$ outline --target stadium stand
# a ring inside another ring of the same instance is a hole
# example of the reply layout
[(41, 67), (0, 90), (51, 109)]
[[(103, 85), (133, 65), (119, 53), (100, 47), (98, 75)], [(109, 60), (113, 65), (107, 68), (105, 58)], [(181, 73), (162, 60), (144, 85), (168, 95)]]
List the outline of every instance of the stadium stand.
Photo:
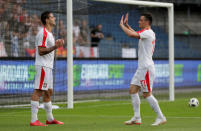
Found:
[[(57, 5), (56, 7), (54, 2), (49, 2), (48, 4), (44, 1), (35, 0), (33, 5), (31, 4), (31, 0), (25, 1), (18, 1), (11, 4), (9, 2), (1, 1), (0, 13), (1, 18), (0, 25), (1, 30), (0, 35), (2, 50), (0, 56), (3, 57), (34, 57), (35, 50), (33, 45), (35, 36), (38, 30), (42, 27), (39, 16), (41, 12), (49, 6), (55, 12), (55, 16), (60, 20), (56, 21), (63, 24), (59, 24), (59, 26), (55, 31), (55, 35), (58, 39), (60, 37), (66, 40), (66, 36), (65, 25), (66, 20), (64, 12), (60, 11), (65, 9), (65, 7), (60, 5), (60, 9)], [(129, 38), (120, 30), (119, 25), (119, 20), (122, 13), (129, 11), (131, 16), (129, 21), (131, 25), (137, 25), (140, 13), (144, 8), (134, 9), (129, 6), (125, 5), (122, 7), (113, 7), (109, 4), (105, 4), (103, 10), (100, 10), (101, 4), (99, 5), (100, 7), (93, 6), (93, 2), (89, 2), (91, 6), (86, 8), (85, 5), (80, 6), (74, 11), (76, 20), (78, 24), (78, 28), (81, 28), (81, 21), (83, 21), (83, 17), (84, 16), (80, 17), (81, 13), (78, 11), (84, 9), (88, 15), (84, 19), (89, 23), (87, 28), (93, 27), (99, 24), (103, 24), (103, 31), (105, 35), (110, 34), (113, 38), (108, 45), (107, 40), (101, 41), (99, 49), (100, 57), (117, 58), (121, 58), (122, 47), (133, 48), (137, 48), (138, 40)], [(189, 1), (185, 1), (182, 3), (175, 3), (176, 6), (181, 8), (175, 8), (175, 58), (200, 58), (201, 54), (199, 50), (201, 48), (197, 44), (201, 36), (201, 32), (198, 29), (200, 26), (201, 17), (197, 17), (201, 14), (196, 13), (192, 10), (193, 6), (186, 11), (188, 12), (184, 12), (185, 8), (185, 3), (189, 3)], [(168, 45), (167, 22), (162, 22), (168, 20), (157, 10), (153, 9), (149, 9), (149, 11), (153, 12), (155, 21), (152, 27), (156, 34), (157, 39), (156, 42), (156, 51), (153, 58), (168, 58)], [(59, 57), (66, 57), (66, 47), (58, 50), (57, 55)], [(74, 40), (74, 49), (78, 45), (84, 45), (78, 40)], [(190, 4), (195, 5), (200, 2), (199, 1), (195, 1)], [(132, 28), (139, 30), (138, 26)], [(111, 50), (111, 52), (107, 52), (103, 50)], [(84, 46), (88, 46), (91, 44), (89, 43)], [(163, 0), (167, 2), (169, 0)], [(105, 13), (109, 11), (111, 13)]]

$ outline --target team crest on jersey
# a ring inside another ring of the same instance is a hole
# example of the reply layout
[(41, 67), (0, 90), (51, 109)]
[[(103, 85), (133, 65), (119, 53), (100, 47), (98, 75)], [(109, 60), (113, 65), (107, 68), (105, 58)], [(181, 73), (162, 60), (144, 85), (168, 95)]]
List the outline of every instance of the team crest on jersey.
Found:
[(43, 83), (43, 88), (47, 88), (47, 83)]
[(143, 88), (147, 87), (146, 86), (145, 80), (141, 80), (140, 83), (141, 83), (141, 87)]

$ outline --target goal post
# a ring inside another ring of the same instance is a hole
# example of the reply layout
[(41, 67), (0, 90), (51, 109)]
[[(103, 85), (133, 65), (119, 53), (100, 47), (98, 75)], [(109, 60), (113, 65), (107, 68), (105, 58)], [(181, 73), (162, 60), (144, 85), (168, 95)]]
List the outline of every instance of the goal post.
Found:
[[(169, 53), (169, 99), (170, 101), (174, 101), (175, 98), (174, 93), (174, 50), (174, 6), (172, 3), (158, 2), (141, 1), (135, 0), (91, 0), (89, 1), (104, 2), (120, 4), (136, 5), (143, 6), (152, 7), (156, 7), (167, 8), (168, 10), (168, 29), (169, 33), (168, 37)], [(67, 72), (68, 78), (68, 101), (68, 108), (73, 108), (73, 64), (72, 45), (72, 16), (73, 12), (72, 9), (73, 3), (72, 5), (72, 0), (67, 0), (67, 34), (68, 46), (67, 50), (68, 54), (67, 59), (68, 63), (67, 66), (68, 74)]]
[(66, 5), (67, 13), (66, 17), (67, 15), (67, 76), (68, 80), (67, 87), (68, 85), (67, 94), (67, 99), (68, 97), (67, 102), (68, 102), (67, 104), (67, 108), (72, 109), (73, 107), (73, 40), (72, 42), (73, 36), (72, 32), (73, 22), (73, 1), (71, 0), (67, 0)]
[(174, 7), (172, 3), (171, 5), (173, 6), (168, 7), (168, 15), (169, 31), (169, 70), (170, 74), (169, 79), (169, 99), (170, 101), (174, 101), (175, 100), (174, 85)]

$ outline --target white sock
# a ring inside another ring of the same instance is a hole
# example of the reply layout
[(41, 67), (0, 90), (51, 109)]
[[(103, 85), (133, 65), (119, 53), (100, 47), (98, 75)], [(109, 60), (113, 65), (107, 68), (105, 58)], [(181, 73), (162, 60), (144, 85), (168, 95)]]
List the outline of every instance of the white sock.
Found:
[(150, 96), (146, 98), (148, 102), (154, 111), (157, 115), (158, 118), (163, 118), (164, 116), (162, 113), (157, 100), (156, 99), (152, 94), (151, 96)]
[(32, 123), (36, 121), (37, 119), (38, 121), (37, 113), (38, 115), (39, 102), (37, 101), (31, 101), (31, 112), (32, 110), (31, 121)]
[(140, 99), (138, 93), (134, 94), (131, 94), (131, 98), (134, 112), (134, 116), (137, 118), (140, 118)]
[(46, 111), (47, 120), (50, 122), (54, 120), (54, 118), (52, 112), (52, 105), (51, 100), (50, 102), (44, 103), (44, 107)]

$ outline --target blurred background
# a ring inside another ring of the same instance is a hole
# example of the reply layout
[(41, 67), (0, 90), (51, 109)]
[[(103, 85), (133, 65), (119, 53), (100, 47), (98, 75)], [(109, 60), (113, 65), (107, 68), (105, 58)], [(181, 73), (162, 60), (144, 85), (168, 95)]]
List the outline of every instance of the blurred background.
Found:
[[(129, 23), (133, 29), (138, 30), (138, 21), (141, 13), (150, 12), (153, 16), (153, 21), (152, 28), (156, 35), (156, 45), (153, 57), (155, 61), (156, 71), (156, 79), (154, 85), (156, 92), (168, 94), (169, 79), (168, 50), (168, 14), (166, 8), (161, 8), (109, 3), (97, 2), (90, 0), (73, 0), (73, 34), (74, 80), (74, 86), (75, 100), (92, 99), (128, 99), (128, 90), (130, 81), (137, 67), (137, 54), (138, 40), (130, 38), (123, 33), (119, 27), (120, 16), (129, 12)], [(68, 18), (66, 16), (66, 0), (1, 0), (0, 3), (0, 93), (0, 105), (29, 103), (31, 94), (33, 90), (33, 84), (35, 76), (34, 60), (35, 54), (35, 38), (39, 30), (43, 27), (40, 21), (40, 14), (44, 11), (48, 10), (52, 11), (56, 19), (57, 24), (53, 32), (56, 39), (61, 38), (65, 40), (65, 46), (57, 49), (56, 53), (54, 73), (54, 91), (53, 102), (66, 101), (67, 97), (67, 77), (66, 73), (67, 41), (66, 22)], [(175, 88), (185, 92), (200, 91), (201, 79), (201, 13), (201, 0), (178, 0), (151, 0), (159, 2), (169, 2), (174, 3), (174, 13), (175, 41), (174, 45), (175, 51)]]

